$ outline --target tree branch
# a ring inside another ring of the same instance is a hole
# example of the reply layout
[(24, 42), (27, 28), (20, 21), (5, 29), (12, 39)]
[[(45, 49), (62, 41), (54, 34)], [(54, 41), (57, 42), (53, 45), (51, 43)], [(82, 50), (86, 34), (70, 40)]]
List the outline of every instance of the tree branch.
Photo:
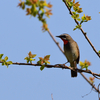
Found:
[(48, 32), (51, 37), (58, 47), (63, 54), (65, 55), (64, 52), (57, 41), (56, 41), (54, 37), (50, 31), (49, 29)]
[(85, 79), (96, 91), (96, 92), (100, 93), (99, 89), (96, 88), (94, 84), (93, 84), (87, 79), (83, 73), (79, 73), (84, 77), (82, 78), (86, 78)]
[[(100, 92), (98, 92), (98, 96), (99, 100), (100, 100)], [(98, 86), (98, 91), (99, 89), (100, 83)]]
[[(54, 65), (44, 65), (45, 67), (50, 68), (57, 68), (68, 69), (79, 72), (79, 73), (84, 72), (90, 74), (94, 75), (92, 76), (100, 77), (100, 74), (94, 73), (90, 70), (86, 70), (78, 69), (79, 68), (74, 69), (71, 67), (69, 67), (64, 64), (56, 64)], [(41, 66), (43, 65), (31, 63), (24, 63), (14, 62), (11, 64), (16, 65), (24, 65), (37, 66)], [(0, 63), (3, 63), (1, 60)]]

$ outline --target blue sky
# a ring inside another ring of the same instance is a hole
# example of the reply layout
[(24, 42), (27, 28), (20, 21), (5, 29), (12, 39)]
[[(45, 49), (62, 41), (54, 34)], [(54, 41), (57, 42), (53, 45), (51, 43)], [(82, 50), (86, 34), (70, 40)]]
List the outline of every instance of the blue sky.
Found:
[[(92, 87), (86, 82), (80, 74), (79, 73), (77, 78), (71, 78), (70, 71), (71, 70), (60, 69), (56, 68), (52, 68), (50, 69), (46, 68), (42, 71), (40, 71), (40, 67), (36, 66), (26, 66), (12, 65), (8, 68), (5, 66), (0, 65), (0, 100), (52, 100), (51, 98), (51, 94), (53, 94), (53, 96), (54, 100), (90, 100), (88, 99), (96, 100), (98, 99), (98, 95), (96, 92), (92, 91), (92, 93), (82, 98), (82, 96), (90, 92)], [(47, 32), (42, 33), (41, 28), (42, 24), (41, 23), (37, 18), (30, 18), (30, 16), (26, 16), (26, 12), (18, 7), (17, 6), (19, 2), (19, 0), (14, 0), (6, 1), (2, 0), (0, 3), (1, 4), (0, 9), (1, 16), (0, 17), (0, 54), (3, 53), (5, 58), (5, 56), (6, 56), (10, 57), (8, 58), (14, 62), (26, 62), (24, 59), (27, 55), (30, 50), (33, 54), (37, 54), (36, 59), (35, 63), (39, 60), (38, 57), (43, 57), (46, 55), (50, 54), (50, 60), (51, 64), (61, 64), (66, 62), (66, 58), (65, 57), (58, 48), (51, 38)], [(84, 61), (86, 59), (91, 62), (91, 67), (90, 65), (89, 69), (96, 73), (100, 73), (100, 60), (84, 37), (80, 30), (77, 30), (73, 31), (73, 29), (76, 25), (74, 21), (69, 14), (69, 13), (64, 3), (60, 0), (55, 1), (53, 0), (47, 0), (47, 2), (50, 2), (53, 6), (52, 10), (53, 14), (47, 21), (50, 30), (56, 39), (60, 44), (63, 49), (63, 42), (59, 39), (55, 37), (55, 36), (59, 35), (63, 33), (67, 33), (71, 35), (74, 40), (78, 43), (80, 51), (80, 61)], [(89, 0), (87, 1), (80, 1), (81, 7), (83, 8), (83, 12), (81, 15), (81, 17), (84, 13), (91, 16), (92, 20), (87, 23), (83, 23), (82, 27), (93, 44), (97, 50), (98, 52), (100, 49), (100, 29), (99, 31), (100, 25), (100, 1), (98, 0), (97, 1), (93, 0), (90, 2)], [(95, 80), (95, 86), (97, 87), (100, 81), (96, 79)], [(92, 75), (86, 74), (87, 78), (88, 78)], [(80, 68), (79, 66), (78, 64), (78, 68)]]

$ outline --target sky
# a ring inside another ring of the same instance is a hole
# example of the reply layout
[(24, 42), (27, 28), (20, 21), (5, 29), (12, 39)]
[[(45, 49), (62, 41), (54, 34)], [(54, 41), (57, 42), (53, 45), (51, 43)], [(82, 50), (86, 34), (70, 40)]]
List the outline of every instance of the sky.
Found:
[[(78, 72), (78, 78), (71, 78), (71, 75), (70, 70), (66, 69), (52, 68), (46, 68), (42, 71), (40, 71), (40, 67), (38, 66), (13, 65), (11, 65), (7, 68), (8, 67), (0, 65), (0, 100), (52, 100), (51, 95), (52, 93), (53, 95), (53, 99), (56, 100), (96, 100), (98, 99), (98, 95), (99, 94), (94, 91), (92, 91), (89, 95), (85, 96), (84, 95), (88, 94), (91, 90), (92, 88), (86, 81)], [(37, 60), (32, 63), (36, 63), (39, 60), (38, 57), (43, 57), (46, 55), (50, 55), (50, 63), (53, 64), (62, 64), (66, 62), (67, 61), (65, 57), (53, 41), (51, 37), (49, 36), (48, 32), (42, 32), (41, 28), (42, 24), (37, 18), (29, 17), (31, 16), (26, 16), (26, 12), (17, 6), (19, 2), (19, 0), (11, 0), (9, 1), (1, 0), (0, 3), (1, 4), (0, 9), (1, 16), (0, 17), (0, 54), (4, 54), (4, 55), (3, 59), (7, 55), (11, 61), (16, 62), (27, 62), (23, 59), (28, 55), (29, 50), (30, 51), (34, 54), (38, 55), (34, 58)], [(54, 1), (56, 0), (47, 0), (48, 4), (49, 2), (53, 5), (52, 9), (53, 15), (49, 18), (47, 18), (47, 20), (48, 26), (51, 32), (62, 48), (63, 48), (63, 42), (59, 39), (55, 37), (55, 36), (59, 35), (63, 33), (68, 33), (78, 44), (80, 51), (80, 61), (82, 61), (87, 60), (91, 62), (91, 66), (88, 68), (92, 71), (99, 74), (100, 72), (100, 60), (84, 37), (80, 30), (76, 29), (78, 30), (73, 31), (74, 28), (76, 24), (69, 14), (69, 13), (64, 3), (60, 0)], [(80, 0), (81, 7), (83, 8), (83, 12), (80, 16), (80, 18), (83, 14), (91, 16), (92, 20), (86, 23), (83, 23), (82, 27), (85, 32), (87, 32), (88, 37), (95, 47), (98, 52), (100, 49), (100, 29), (99, 31), (100, 25), (100, 0), (94, 1), (96, 0), (89, 1), (91, 0), (84, 1)], [(96, 88), (100, 82), (99, 80), (95, 79), (94, 85), (95, 84)], [(88, 79), (91, 75), (84, 73), (85, 74)], [(69, 66), (69, 63), (65, 65)], [(77, 68), (80, 68), (79, 64)], [(81, 97), (84, 96), (84, 98)]]

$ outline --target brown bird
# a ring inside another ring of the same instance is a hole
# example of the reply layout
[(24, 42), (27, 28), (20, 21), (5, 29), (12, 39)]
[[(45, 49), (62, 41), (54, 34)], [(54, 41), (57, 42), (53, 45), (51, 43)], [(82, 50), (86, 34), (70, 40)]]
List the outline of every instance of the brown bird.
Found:
[[(70, 65), (73, 69), (78, 67), (77, 66), (77, 65), (79, 62), (80, 55), (78, 45), (77, 44), (72, 38), (69, 34), (63, 34), (59, 36), (55, 36), (61, 38), (63, 40), (64, 44), (64, 53), (68, 61), (69, 63), (70, 61)], [(72, 70), (71, 71), (71, 77), (77, 77), (77, 72), (76, 72)]]

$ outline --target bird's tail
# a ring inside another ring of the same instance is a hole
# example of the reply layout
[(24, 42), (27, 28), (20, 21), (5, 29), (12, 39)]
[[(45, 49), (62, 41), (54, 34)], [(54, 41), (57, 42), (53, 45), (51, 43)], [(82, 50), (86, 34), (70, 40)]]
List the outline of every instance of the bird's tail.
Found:
[[(71, 71), (71, 77), (77, 77), (77, 72), (72, 70)], [(71, 62), (71, 67), (73, 68), (77, 68), (77, 65), (75, 60), (72, 64)]]

